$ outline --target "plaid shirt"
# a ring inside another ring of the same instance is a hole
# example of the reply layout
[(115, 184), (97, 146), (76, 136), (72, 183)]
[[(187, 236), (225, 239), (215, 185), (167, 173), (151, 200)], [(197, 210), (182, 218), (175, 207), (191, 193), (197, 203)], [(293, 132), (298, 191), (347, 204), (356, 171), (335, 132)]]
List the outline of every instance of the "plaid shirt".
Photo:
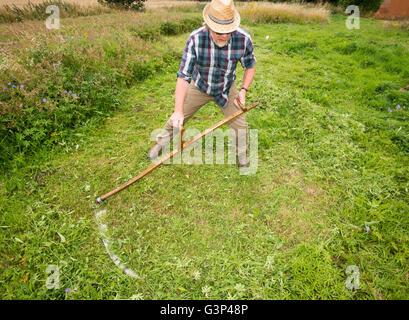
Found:
[(192, 78), (197, 88), (202, 92), (211, 95), (215, 98), (215, 102), (222, 107), (226, 107), (230, 88), (233, 82), (236, 78), (236, 67), (239, 60), (244, 70), (252, 67), (256, 64), (256, 59), (253, 52), (254, 48), (249, 34), (239, 27), (233, 32), (227, 44), (221, 48), (216, 45), (212, 39), (210, 31), (204, 26), (195, 30), (188, 37), (181, 62), (180, 68), (177, 73), (177, 77), (180, 77), (190, 83)]

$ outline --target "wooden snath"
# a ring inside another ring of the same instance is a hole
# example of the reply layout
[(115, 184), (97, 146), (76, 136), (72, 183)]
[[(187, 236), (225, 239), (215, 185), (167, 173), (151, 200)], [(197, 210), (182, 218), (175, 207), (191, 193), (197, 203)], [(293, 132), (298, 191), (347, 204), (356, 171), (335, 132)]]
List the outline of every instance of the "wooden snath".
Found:
[(182, 125), (180, 135), (180, 148), (173, 151), (160, 159), (154, 164), (129, 181), (115, 189), (97, 198), (97, 203), (100, 203), (115, 194), (125, 189), (158, 167), (188, 146), (201, 138), (207, 134), (213, 131), (237, 117), (252, 109), (257, 106), (260, 102), (256, 102), (246, 107), (242, 105), (238, 99), (236, 99), (237, 104), (240, 106), (241, 110), (240, 110), (212, 126), (185, 143), (183, 143), (183, 134), (185, 129)]

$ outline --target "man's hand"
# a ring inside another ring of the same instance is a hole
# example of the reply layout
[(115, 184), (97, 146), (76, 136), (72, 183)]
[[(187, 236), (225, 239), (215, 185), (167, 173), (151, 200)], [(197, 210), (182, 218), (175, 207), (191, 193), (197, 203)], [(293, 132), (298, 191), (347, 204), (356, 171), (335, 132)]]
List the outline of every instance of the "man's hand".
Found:
[(240, 90), (238, 98), (234, 99), (234, 103), (241, 111), (243, 108), (242, 109), (238, 103), (237, 103), (236, 99), (238, 99), (241, 103), (244, 108), (245, 108), (245, 104), (246, 92), (243, 88), (242, 90)]
[(183, 125), (184, 118), (184, 114), (181, 112), (175, 111), (170, 118), (170, 120), (171, 124), (175, 127), (181, 128)]

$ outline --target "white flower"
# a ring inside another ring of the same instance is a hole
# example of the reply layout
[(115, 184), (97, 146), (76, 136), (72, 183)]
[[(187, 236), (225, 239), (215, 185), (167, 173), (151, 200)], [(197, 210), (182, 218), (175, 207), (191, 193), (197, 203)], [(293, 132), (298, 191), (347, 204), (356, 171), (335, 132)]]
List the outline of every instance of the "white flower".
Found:
[(237, 292), (238, 297), (241, 297), (244, 293), (246, 289), (244, 285), (240, 284), (236, 284), (235, 287), (234, 287)]
[(201, 276), (201, 273), (197, 270), (196, 269), (193, 273), (193, 276), (194, 280), (199, 280)]
[(227, 295), (227, 300), (236, 300), (237, 299), (235, 295), (232, 296), (229, 292)]
[(270, 39), (269, 38), (269, 36), (266, 36), (266, 40)]
[(202, 292), (205, 296), (207, 299), (209, 292), (210, 294), (211, 289), (210, 287), (206, 285), (207, 286), (202, 287)]
[(131, 300), (144, 300), (143, 295), (142, 293), (138, 293), (138, 294), (133, 295), (128, 299)]
[(267, 255), (267, 261), (266, 259), (265, 267), (268, 269), (273, 269), (274, 257), (273, 255), (269, 255), (268, 257)]

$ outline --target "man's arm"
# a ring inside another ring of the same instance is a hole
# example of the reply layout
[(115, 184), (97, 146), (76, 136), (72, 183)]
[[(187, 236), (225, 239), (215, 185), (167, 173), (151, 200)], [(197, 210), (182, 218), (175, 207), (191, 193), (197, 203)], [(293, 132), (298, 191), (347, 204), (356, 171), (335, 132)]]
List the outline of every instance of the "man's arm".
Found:
[(178, 77), (177, 80), (175, 94), (175, 108), (174, 112), (171, 117), (170, 120), (173, 126), (178, 127), (182, 126), (183, 125), (184, 115), (183, 110), (184, 102), (189, 84), (190, 83), (180, 77)]
[[(245, 87), (243, 88), (248, 89), (250, 86), (253, 80), (255, 73), (255, 66), (252, 67), (247, 69), (246, 69), (244, 73), (242, 87)], [(244, 107), (245, 105), (245, 100), (247, 91), (243, 89), (240, 89), (239, 94), (239, 100)], [(237, 104), (234, 100), (234, 105), (235, 103), (237, 107), (241, 109)]]
[(180, 127), (183, 125), (184, 115), (183, 110), (184, 102), (189, 84), (192, 80), (192, 76), (195, 63), (196, 65), (196, 53), (194, 49), (194, 40), (192, 36), (188, 36), (190, 37), (187, 39), (183, 55), (180, 67), (177, 73), (177, 80), (175, 92), (175, 109), (170, 119), (171, 124), (175, 127)]
[[(249, 88), (253, 80), (255, 72), (255, 66), (246, 70), (245, 69), (243, 80), (242, 87), (246, 88), (247, 89)], [(244, 89), (243, 91), (245, 91)]]

